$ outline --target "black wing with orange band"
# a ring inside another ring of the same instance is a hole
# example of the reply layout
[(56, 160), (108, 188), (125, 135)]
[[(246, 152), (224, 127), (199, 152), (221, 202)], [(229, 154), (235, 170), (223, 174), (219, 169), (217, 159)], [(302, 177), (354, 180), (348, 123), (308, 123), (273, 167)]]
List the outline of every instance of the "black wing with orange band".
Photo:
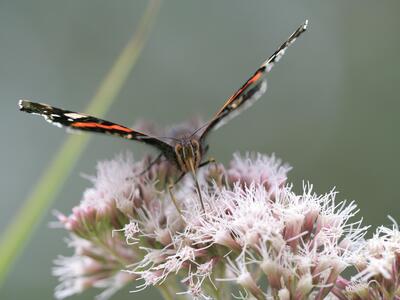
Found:
[(66, 127), (74, 130), (96, 132), (121, 137), (126, 139), (139, 141), (154, 146), (166, 154), (174, 150), (170, 145), (159, 139), (120, 125), (104, 120), (91, 116), (58, 108), (45, 104), (33, 102), (26, 100), (19, 100), (19, 106), (20, 110), (25, 112), (42, 116), (50, 123), (59, 127)]
[(305, 21), (279, 48), (275, 51), (273, 55), (269, 57), (245, 83), (242, 87), (233, 94), (225, 103), (222, 107), (215, 115), (207, 125), (201, 135), (201, 139), (204, 140), (209, 132), (220, 127), (246, 109), (259, 99), (267, 90), (267, 86), (266, 75), (280, 59), (284, 54), (288, 47), (306, 30), (309, 21)]

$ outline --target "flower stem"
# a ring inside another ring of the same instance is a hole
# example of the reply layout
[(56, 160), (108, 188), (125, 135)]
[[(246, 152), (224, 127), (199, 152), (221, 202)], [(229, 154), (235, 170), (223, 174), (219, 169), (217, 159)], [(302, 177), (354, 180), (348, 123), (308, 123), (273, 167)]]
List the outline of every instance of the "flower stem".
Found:
[[(18, 212), (4, 232), (0, 244), (0, 287), (3, 282), (10, 268), (27, 243), (34, 230), (45, 214), (79, 159), (89, 140), (89, 135), (70, 135), (61, 147)], [(133, 36), (114, 63), (112, 67), (100, 85), (96, 93), (85, 111), (89, 114), (91, 114), (101, 117), (106, 113), (116, 98), (136, 62), (138, 57), (144, 46), (150, 31), (158, 13), (161, 2), (161, 0), (149, 0), (147, 8)]]
[(176, 299), (173, 297), (176, 296), (171, 294), (173, 293), (171, 293), (166, 285), (162, 285), (158, 287), (158, 289), (160, 292), (164, 300), (172, 300)]

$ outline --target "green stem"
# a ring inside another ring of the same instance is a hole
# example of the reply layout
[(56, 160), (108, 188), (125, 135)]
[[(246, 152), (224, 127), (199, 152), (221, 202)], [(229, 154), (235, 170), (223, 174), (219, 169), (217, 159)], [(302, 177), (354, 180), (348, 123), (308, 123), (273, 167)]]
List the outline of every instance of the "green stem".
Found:
[(160, 285), (162, 286), (158, 286), (157, 288), (161, 294), (164, 300), (173, 300), (175, 299), (173, 294), (171, 293), (166, 285)]
[(181, 288), (176, 279), (173, 275), (172, 277), (167, 278), (167, 280), (161, 285), (157, 285), (155, 286), (160, 292), (165, 300), (173, 299), (176, 300), (183, 300), (188, 299), (187, 295), (176, 294), (179, 292), (182, 292)]
[[(70, 135), (61, 147), (18, 212), (4, 232), (0, 244), (0, 287), (3, 282), (10, 268), (27, 243), (34, 230), (45, 214), (79, 159), (89, 140), (89, 135)], [(153, 23), (158, 13), (160, 5), (160, 0), (149, 0), (148, 6), (144, 14), (141, 19), (137, 29), (133, 36), (121, 53), (100, 85), (97, 91), (86, 110), (87, 113), (102, 117), (108, 110), (116, 98), (136, 62), (138, 57), (141, 52), (146, 41)]]

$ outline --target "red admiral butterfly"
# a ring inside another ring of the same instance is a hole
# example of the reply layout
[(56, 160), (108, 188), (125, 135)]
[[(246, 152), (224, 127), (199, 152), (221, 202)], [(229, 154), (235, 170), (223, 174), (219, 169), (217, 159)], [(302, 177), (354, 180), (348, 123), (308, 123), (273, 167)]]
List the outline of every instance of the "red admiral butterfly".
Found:
[(19, 103), (20, 110), (29, 113), (41, 115), (49, 122), (57, 126), (61, 127), (65, 126), (77, 130), (95, 132), (119, 136), (126, 139), (139, 141), (155, 147), (162, 152), (157, 159), (163, 156), (170, 162), (177, 166), (182, 173), (180, 178), (188, 172), (191, 172), (194, 176), (197, 169), (202, 166), (208, 163), (208, 161), (203, 162), (203, 157), (208, 148), (205, 141), (209, 133), (213, 130), (218, 128), (247, 108), (257, 100), (264, 94), (267, 88), (266, 75), (279, 60), (283, 55), (288, 47), (306, 30), (308, 21), (304, 22), (275, 52), (272, 56), (265, 61), (257, 70), (225, 103), (212, 119), (203, 126), (194, 131), (183, 135), (178, 138), (162, 138), (151, 136), (141, 132), (104, 120), (95, 117), (50, 106), (46, 104), (37, 103), (26, 100), (20, 100)]

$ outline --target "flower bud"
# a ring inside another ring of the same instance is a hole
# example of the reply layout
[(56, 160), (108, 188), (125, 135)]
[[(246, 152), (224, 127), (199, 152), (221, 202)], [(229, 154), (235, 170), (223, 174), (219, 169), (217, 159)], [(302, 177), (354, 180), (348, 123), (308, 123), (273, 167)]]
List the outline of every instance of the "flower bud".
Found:
[(297, 283), (297, 286), (295, 292), (295, 299), (301, 300), (302, 299), (306, 299), (313, 287), (312, 278), (311, 274), (307, 273), (307, 274), (302, 275)]
[(172, 242), (171, 235), (168, 229), (159, 229), (155, 231), (156, 236), (156, 240), (161, 243), (161, 244), (165, 246), (171, 243)]
[(260, 266), (266, 276), (267, 276), (268, 282), (271, 288), (277, 290), (281, 288), (282, 267), (280, 266), (278, 262), (272, 260), (267, 258), (264, 258), (264, 259)]
[(258, 299), (264, 299), (265, 297), (262, 291), (256, 283), (249, 272), (245, 271), (238, 276), (237, 280), (236, 280), (238, 284), (242, 286)]
[(289, 300), (291, 299), (290, 294), (290, 292), (286, 287), (281, 289), (278, 292), (278, 299), (281, 300)]
[(227, 231), (221, 231), (221, 230), (216, 232), (214, 238), (214, 242), (218, 244), (223, 245), (235, 251), (239, 251), (241, 250), (241, 246), (232, 238), (231, 234)]

